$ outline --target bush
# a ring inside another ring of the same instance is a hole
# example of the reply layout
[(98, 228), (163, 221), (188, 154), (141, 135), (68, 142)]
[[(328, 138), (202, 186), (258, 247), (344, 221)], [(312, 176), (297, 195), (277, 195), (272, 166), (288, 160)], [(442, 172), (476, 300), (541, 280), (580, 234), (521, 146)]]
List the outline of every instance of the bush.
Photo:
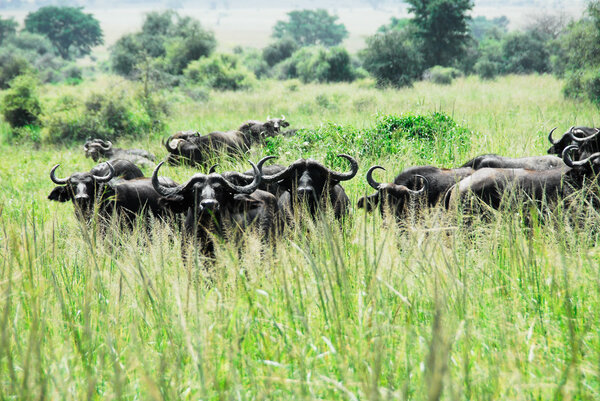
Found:
[(210, 57), (192, 62), (184, 72), (185, 76), (193, 83), (204, 85), (217, 90), (238, 90), (247, 89), (254, 86), (256, 79), (253, 73), (249, 71), (244, 67), (240, 65), (238, 56), (230, 54), (217, 54)]
[(448, 67), (439, 66), (435, 66), (425, 71), (424, 75), (424, 79), (431, 81), (438, 84), (448, 85), (452, 83), (453, 79), (462, 75), (460, 71), (454, 68)]
[(345, 81), (347, 82), (355, 80), (355, 74), (351, 58), (347, 51), (343, 48), (339, 47), (335, 47), (327, 49), (319, 46), (301, 48), (288, 59), (277, 65), (274, 70), (275, 76), (281, 79), (285, 79), (300, 78), (304, 83), (313, 82), (340, 82)]
[(514, 32), (506, 36), (502, 42), (502, 54), (503, 64), (502, 68), (503, 72), (508, 73), (526, 74), (534, 72), (543, 73), (549, 71), (549, 59), (550, 55), (546, 43), (540, 35), (534, 32)]
[(35, 78), (30, 75), (22, 75), (17, 77), (10, 82), (10, 88), (4, 94), (1, 101), (2, 115), (12, 128), (16, 128), (38, 124), (41, 113), (41, 107), (37, 92), (37, 82)]
[(474, 69), (476, 74), (482, 79), (487, 80), (494, 79), (498, 74), (498, 67), (497, 63), (493, 62), (486, 58), (482, 58), (475, 64)]
[(262, 54), (263, 58), (270, 67), (272, 67), (282, 61), (289, 58), (299, 47), (296, 41), (290, 37), (284, 37), (269, 45), (263, 49)]
[(45, 136), (51, 143), (66, 143), (84, 140), (89, 137), (96, 137), (113, 140), (123, 137), (136, 137), (149, 134), (148, 132), (162, 129), (158, 120), (157, 110), (148, 112), (144, 99), (133, 97), (124, 91), (115, 90), (103, 93), (93, 93), (82, 102), (70, 97), (59, 98), (53, 109), (43, 120)]
[(582, 99), (586, 98), (588, 99), (597, 106), (600, 107), (600, 69), (587, 69), (585, 70), (568, 71), (565, 78), (565, 85), (563, 88), (563, 94), (567, 97), (575, 99)]
[(7, 49), (0, 49), (0, 89), (4, 89), (8, 88), (11, 81), (18, 76), (30, 73), (33, 73), (33, 67), (24, 57), (14, 53), (14, 52)]
[(388, 86), (397, 87), (410, 86), (415, 79), (419, 78), (423, 71), (423, 58), (417, 48), (411, 40), (408, 30), (401, 31), (393, 30), (386, 33), (380, 33), (367, 38), (367, 48), (360, 53), (363, 61), (363, 67), (376, 79), (378, 87), (384, 87)]
[(264, 60), (262, 56), (262, 52), (256, 49), (248, 49), (250, 50), (241, 51), (240, 56), (242, 60), (242, 64), (252, 71), (256, 77), (260, 79), (260, 78), (268, 76), (270, 73), (270, 68), (268, 63)]

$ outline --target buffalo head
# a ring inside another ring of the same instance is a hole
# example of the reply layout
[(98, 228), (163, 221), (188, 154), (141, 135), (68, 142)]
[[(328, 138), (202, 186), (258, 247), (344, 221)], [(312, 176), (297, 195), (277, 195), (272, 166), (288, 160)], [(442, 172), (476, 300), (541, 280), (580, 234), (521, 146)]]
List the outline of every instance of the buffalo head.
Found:
[(106, 153), (111, 151), (113, 144), (109, 141), (105, 141), (101, 139), (88, 139), (84, 145), (83, 148), (85, 152), (87, 158), (91, 158), (95, 161), (98, 161), (100, 157), (105, 155)]
[(386, 171), (383, 167), (377, 165), (371, 167), (366, 174), (366, 178), (369, 185), (377, 191), (377, 193), (368, 197), (361, 198), (358, 207), (365, 207), (369, 212), (372, 208), (372, 205), (378, 204), (382, 215), (387, 208), (394, 215), (399, 217), (405, 212), (410, 200), (420, 196), (425, 197), (428, 188), (429, 182), (424, 176), (415, 174), (413, 178), (422, 180), (422, 187), (418, 190), (413, 190), (404, 185), (400, 185), (393, 183), (379, 183), (374, 180), (372, 176), (374, 170), (379, 169)]
[(109, 170), (107, 174), (103, 176), (98, 176), (91, 172), (75, 173), (66, 178), (56, 178), (55, 173), (60, 164), (56, 164), (50, 171), (50, 177), (53, 182), (58, 185), (51, 192), (48, 197), (49, 200), (64, 202), (72, 200), (77, 210), (83, 213), (84, 216), (89, 217), (93, 209), (94, 203), (101, 190), (100, 185), (109, 181), (115, 176), (115, 171), (112, 165), (107, 162), (106, 164)]
[(600, 130), (595, 128), (583, 127), (571, 127), (559, 140), (553, 141), (552, 134), (556, 129), (551, 130), (548, 136), (548, 140), (553, 145), (547, 150), (548, 154), (553, 154), (562, 155), (566, 148), (571, 145), (578, 145), (577, 151), (583, 153), (590, 153), (596, 150), (597, 146), (593, 146), (592, 141), (597, 141)]

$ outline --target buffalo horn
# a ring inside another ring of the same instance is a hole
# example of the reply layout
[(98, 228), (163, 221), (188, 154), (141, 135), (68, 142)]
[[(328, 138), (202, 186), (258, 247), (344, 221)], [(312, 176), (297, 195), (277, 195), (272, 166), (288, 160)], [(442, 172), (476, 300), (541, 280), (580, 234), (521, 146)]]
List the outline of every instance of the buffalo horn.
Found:
[(421, 189), (417, 190), (408, 190), (414, 195), (418, 195), (422, 194), (428, 189), (429, 183), (428, 179), (426, 177), (417, 174), (417, 175), (413, 176), (416, 178), (420, 178), (421, 179), (423, 184), (422, 185)]
[[(255, 176), (237, 172), (228, 172), (227, 175), (229, 177), (234, 177), (239, 179), (248, 180), (252, 180)], [(263, 158), (257, 163), (257, 166), (260, 172), (262, 177), (262, 181), (265, 181), (265, 176), (262, 175), (262, 168), (265, 162), (272, 159), (276, 159), (278, 157), (274, 156), (267, 156)]]
[(92, 175), (92, 177), (97, 181), (95, 182), (102, 183), (107, 182), (113, 178), (115, 173), (115, 171), (113, 167), (110, 162), (106, 162), (107, 167), (108, 165), (109, 170), (108, 174), (104, 176), (100, 176)]
[(600, 152), (596, 152), (585, 159), (577, 161), (573, 161), (570, 155), (572, 150), (578, 149), (578, 145), (570, 145), (563, 150), (562, 157), (564, 162), (568, 167), (573, 168), (579, 167), (585, 165), (591, 161), (591, 160), (596, 158), (600, 156)]
[(67, 183), (68, 179), (69, 178), (57, 178), (55, 175), (55, 171), (59, 166), (61, 164), (57, 164), (51, 169), (50, 173), (50, 177), (53, 182), (58, 185), (63, 185)]
[[(596, 129), (596, 132), (588, 136), (581, 138), (574, 135), (574, 131), (572, 130), (569, 132), (571, 139), (576, 142), (584, 142), (588, 140), (592, 139), (597, 136), (600, 131), (600, 130)], [(578, 132), (582, 132), (584, 131), (580, 131)]]
[(84, 151), (86, 151), (87, 152), (89, 148), (90, 144), (89, 146), (89, 142), (86, 142), (83, 146)]
[(254, 173), (254, 177), (253, 181), (249, 184), (245, 186), (239, 186), (232, 183), (225, 178), (226, 177), (221, 176), (222, 181), (233, 193), (249, 194), (255, 191), (258, 187), (261, 181), (262, 177), (261, 171), (258, 168), (253, 162), (249, 161), (252, 166)]
[(352, 179), (357, 173), (359, 168), (358, 163), (354, 158), (348, 155), (344, 154), (340, 154), (336, 157), (341, 157), (346, 159), (350, 162), (351, 166), (351, 171), (347, 173), (340, 173), (333, 171), (335, 170), (328, 169), (329, 175), (332, 180), (341, 181), (346, 181)]
[(187, 184), (180, 185), (176, 187), (168, 187), (162, 186), (158, 178), (158, 172), (160, 168), (165, 162), (161, 161), (155, 168), (153, 172), (151, 181), (153, 186), (157, 193), (161, 195), (166, 197), (170, 197), (176, 195), (178, 195)]
[(554, 142), (552, 136), (553, 132), (558, 128), (556, 127), (554, 127), (549, 133), (548, 138), (549, 142), (553, 145), (559, 144), (557, 143), (561, 141), (555, 141)]
[(282, 113), (281, 118), (282, 121), (285, 120), (285, 117)]
[(372, 176), (373, 171), (377, 169), (380, 169), (385, 171), (385, 168), (381, 166), (377, 165), (373, 166), (367, 171), (366, 178), (367, 181), (370, 186), (375, 189), (378, 190), (381, 184), (375, 181)]
[(216, 164), (212, 165), (209, 169), (208, 174), (211, 174), (216, 172), (216, 168), (218, 165), (219, 164)]
[(177, 150), (177, 148), (172, 148), (170, 147), (170, 143), (173, 137), (174, 136), (169, 136), (169, 137), (163, 144), (167, 150), (171, 153), (176, 152)]
[(108, 151), (113, 147), (112, 142), (108, 141), (99, 141), (99, 144), (98, 144), (103, 150)]

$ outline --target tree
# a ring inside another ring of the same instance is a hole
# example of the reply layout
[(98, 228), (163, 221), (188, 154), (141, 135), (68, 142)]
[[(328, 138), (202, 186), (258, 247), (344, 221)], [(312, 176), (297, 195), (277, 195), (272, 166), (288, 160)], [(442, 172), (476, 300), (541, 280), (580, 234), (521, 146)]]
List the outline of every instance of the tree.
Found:
[(392, 30), (386, 33), (379, 33), (366, 39), (367, 48), (362, 51), (360, 55), (363, 61), (363, 66), (369, 73), (375, 77), (378, 86), (382, 87), (389, 86), (397, 87), (408, 86), (421, 75), (424, 69), (422, 57), (418, 46), (413, 40), (413, 34), (409, 28), (402, 31)]
[(18, 24), (13, 18), (5, 19), (3, 19), (0, 15), (0, 45), (7, 37), (15, 35)]
[(62, 7), (48, 6), (39, 9), (35, 12), (29, 13), (25, 19), (25, 29), (30, 32), (41, 34), (48, 37), (62, 58), (67, 59), (74, 57), (88, 55), (91, 51), (91, 47), (103, 44), (103, 35), (98, 21), (90, 14), (86, 14), (82, 12), (82, 8), (72, 7)]
[(334, 46), (340, 44), (344, 38), (348, 37), (348, 32), (345, 26), (340, 23), (336, 23), (338, 17), (329, 15), (327, 11), (323, 9), (315, 10), (299, 10), (288, 12), (289, 21), (279, 21), (274, 25), (272, 37), (277, 38), (292, 37), (300, 46), (315, 45)]
[(471, 18), (466, 14), (473, 8), (473, 2), (469, 0), (407, 0), (410, 6), (407, 10), (415, 16), (410, 20), (416, 28), (415, 34), (422, 42), (422, 52), (425, 57), (425, 66), (430, 67), (436, 65), (448, 66), (462, 55), (466, 43), (469, 37), (469, 31), (468, 22)]
[(503, 72), (520, 74), (536, 72), (542, 73), (548, 71), (549, 67), (549, 54), (546, 44), (541, 35), (535, 32), (514, 32), (507, 35), (502, 42)]
[(298, 44), (293, 38), (289, 37), (283, 37), (264, 48), (262, 52), (263, 59), (267, 62), (267, 64), (271, 67), (280, 62), (290, 57), (298, 48)]

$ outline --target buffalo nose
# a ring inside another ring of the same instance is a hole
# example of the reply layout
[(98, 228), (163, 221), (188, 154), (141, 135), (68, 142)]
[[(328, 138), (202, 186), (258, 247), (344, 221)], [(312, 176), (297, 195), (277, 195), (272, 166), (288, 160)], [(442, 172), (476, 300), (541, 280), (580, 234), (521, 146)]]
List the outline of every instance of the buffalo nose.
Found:
[(77, 200), (85, 200), (89, 199), (89, 196), (86, 194), (78, 194), (73, 197)]
[(201, 209), (205, 209), (211, 211), (215, 211), (219, 210), (219, 204), (217, 200), (211, 199), (213, 200), (202, 200), (200, 203)]
[(312, 197), (314, 193), (314, 189), (309, 187), (301, 187), (297, 190), (299, 197), (303, 198), (306, 197)]

